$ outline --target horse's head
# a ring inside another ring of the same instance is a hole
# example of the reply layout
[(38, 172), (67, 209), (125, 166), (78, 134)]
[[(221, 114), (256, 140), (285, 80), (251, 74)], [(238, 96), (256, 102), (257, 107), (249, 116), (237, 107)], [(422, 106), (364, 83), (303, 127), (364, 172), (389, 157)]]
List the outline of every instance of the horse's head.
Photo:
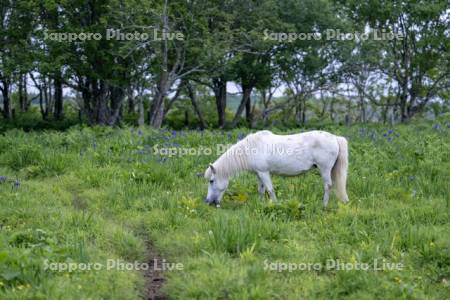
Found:
[(219, 206), (224, 193), (227, 187), (228, 187), (229, 179), (219, 175), (219, 174), (215, 168), (211, 163), (205, 172), (205, 178), (209, 180), (207, 197), (205, 199), (205, 203), (210, 204), (214, 204), (217, 206)]

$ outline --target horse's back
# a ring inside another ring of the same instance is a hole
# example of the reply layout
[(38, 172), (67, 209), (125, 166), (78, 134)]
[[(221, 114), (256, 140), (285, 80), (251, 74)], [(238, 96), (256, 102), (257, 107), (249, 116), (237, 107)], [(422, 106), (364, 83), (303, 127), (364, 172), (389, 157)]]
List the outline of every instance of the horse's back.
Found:
[(299, 133), (298, 136), (303, 142), (307, 141), (312, 144), (313, 147), (326, 147), (330, 145), (335, 145), (336, 143), (336, 138), (337, 136), (328, 132), (319, 130), (315, 130), (313, 131), (306, 132), (302, 133)]
[(320, 130), (316, 130), (305, 132), (287, 135), (281, 135), (275, 134), (268, 130), (263, 130), (252, 134), (248, 136), (251, 141), (264, 144), (295, 144), (313, 148), (318, 147), (326, 147), (330, 145), (336, 145), (336, 138), (337, 136), (325, 131)]

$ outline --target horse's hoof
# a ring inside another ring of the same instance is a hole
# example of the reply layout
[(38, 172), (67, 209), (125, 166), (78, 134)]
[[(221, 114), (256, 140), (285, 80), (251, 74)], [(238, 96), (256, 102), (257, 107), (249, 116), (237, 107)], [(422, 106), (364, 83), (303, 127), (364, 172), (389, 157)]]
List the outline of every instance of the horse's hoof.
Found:
[(218, 204), (217, 203), (216, 208), (220, 208), (220, 204)]

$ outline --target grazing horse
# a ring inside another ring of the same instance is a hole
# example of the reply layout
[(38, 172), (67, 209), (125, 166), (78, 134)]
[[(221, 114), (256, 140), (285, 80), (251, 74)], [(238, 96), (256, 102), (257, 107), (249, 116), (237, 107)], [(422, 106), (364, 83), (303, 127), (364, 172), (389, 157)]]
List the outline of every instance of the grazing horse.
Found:
[(290, 135), (277, 135), (265, 130), (250, 135), (232, 146), (213, 163), (209, 165), (204, 174), (205, 178), (209, 180), (208, 193), (205, 202), (209, 204), (215, 204), (219, 207), (222, 198), (229, 182), (229, 178), (242, 171), (250, 171), (256, 173), (259, 180), (258, 191), (262, 198), (267, 190), (272, 201), (277, 201), (270, 177), (271, 173), (280, 175), (291, 176), (297, 175), (310, 169), (315, 166), (319, 168), (324, 184), (323, 206), (327, 206), (331, 187), (335, 186), (337, 195), (342, 202), (347, 203), (346, 183), (348, 166), (348, 148), (346, 139), (324, 131), (313, 131)]

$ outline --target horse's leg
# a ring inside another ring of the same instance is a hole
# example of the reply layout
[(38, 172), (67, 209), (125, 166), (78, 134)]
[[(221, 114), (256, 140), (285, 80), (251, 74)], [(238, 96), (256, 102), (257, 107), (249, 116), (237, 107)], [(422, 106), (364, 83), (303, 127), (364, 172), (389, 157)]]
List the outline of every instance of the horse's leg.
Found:
[(320, 167), (320, 171), (324, 184), (324, 190), (323, 203), (324, 207), (327, 207), (329, 199), (329, 193), (332, 186), (331, 171), (332, 167), (326, 166), (327, 167), (324, 166)]
[(259, 172), (257, 173), (260, 180), (263, 184), (265, 188), (268, 192), (271, 199), (271, 200), (276, 201), (277, 201), (276, 197), (271, 180), (269, 172)]
[(258, 179), (258, 192), (262, 201), (264, 198), (265, 192), (265, 188), (264, 184), (262, 180), (259, 176), (260, 175), (257, 175)]

